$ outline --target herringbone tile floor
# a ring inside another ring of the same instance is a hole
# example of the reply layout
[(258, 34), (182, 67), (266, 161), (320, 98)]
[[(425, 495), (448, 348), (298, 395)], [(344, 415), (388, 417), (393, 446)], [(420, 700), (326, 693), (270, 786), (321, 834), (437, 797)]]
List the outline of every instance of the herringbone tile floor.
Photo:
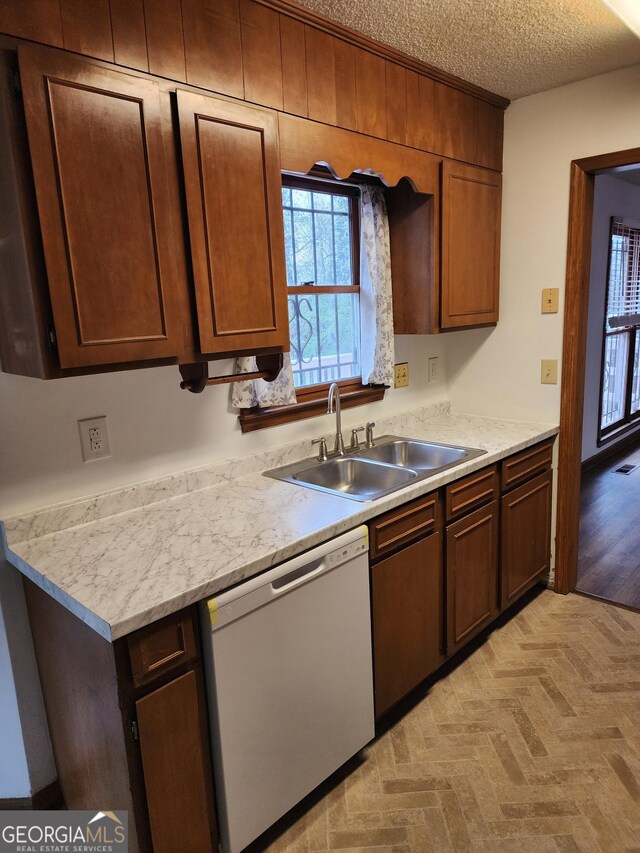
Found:
[(560, 596), (545, 590), (447, 675), (431, 686), (425, 696), (349, 765), (341, 780), (332, 779), (321, 799), (317, 799), (276, 840), (262, 846), (271, 853), (306, 853), (335, 850), (351, 853), (438, 853), (472, 851), (477, 853), (640, 852), (640, 615), (576, 595)]

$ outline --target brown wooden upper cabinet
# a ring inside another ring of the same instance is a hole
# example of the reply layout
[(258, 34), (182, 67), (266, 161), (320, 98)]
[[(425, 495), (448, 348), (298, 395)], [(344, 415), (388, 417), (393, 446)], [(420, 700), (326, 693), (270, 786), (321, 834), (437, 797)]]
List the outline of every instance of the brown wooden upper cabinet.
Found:
[(442, 161), (441, 298), (440, 323), (442, 330), (494, 324), (498, 322), (500, 228), (501, 214), (501, 175), (489, 170), (452, 161)]
[(55, 51), (28, 46), (19, 48), (21, 81), (44, 252), (60, 365), (63, 369), (178, 356), (183, 343), (176, 297), (174, 234), (168, 192), (165, 144), (158, 85), (152, 80), (135, 77)]
[(183, 163), (201, 350), (204, 354), (277, 347), (287, 349), (289, 344), (277, 115), (267, 110), (187, 91), (178, 91), (178, 105)]

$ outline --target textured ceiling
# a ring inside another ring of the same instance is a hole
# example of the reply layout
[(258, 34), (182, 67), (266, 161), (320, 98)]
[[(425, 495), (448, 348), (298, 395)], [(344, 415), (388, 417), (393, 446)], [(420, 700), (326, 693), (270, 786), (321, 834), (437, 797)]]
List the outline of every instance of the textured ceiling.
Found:
[(601, 0), (297, 0), (305, 7), (430, 64), (500, 95), (513, 99), (640, 62), (640, 41)]

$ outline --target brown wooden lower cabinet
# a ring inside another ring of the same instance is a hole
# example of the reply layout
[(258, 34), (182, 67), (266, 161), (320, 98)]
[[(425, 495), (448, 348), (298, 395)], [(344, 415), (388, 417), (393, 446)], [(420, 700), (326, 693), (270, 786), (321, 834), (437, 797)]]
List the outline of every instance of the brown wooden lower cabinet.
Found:
[(504, 609), (532, 586), (549, 570), (551, 522), (552, 470), (547, 471), (503, 496), (501, 502), (502, 531), (501, 536), (501, 605)]
[(209, 818), (211, 803), (207, 801), (207, 783), (204, 761), (208, 758), (203, 750), (203, 738), (196, 673), (189, 671), (181, 676), (140, 699), (136, 703), (136, 711), (154, 853), (174, 853), (178, 850), (211, 851), (211, 840)]
[(439, 667), (443, 660), (442, 647), (443, 608), (442, 587), (442, 533), (438, 531), (384, 559), (372, 567), (372, 593), (375, 703), (376, 718), (381, 715)]
[[(211, 853), (218, 848), (203, 675), (199, 653), (196, 607), (188, 608), (111, 644), (26, 578), (24, 584), (34, 644), (57, 770), (66, 808), (90, 810), (127, 810), (129, 817), (129, 853)], [(141, 661), (153, 663), (165, 661), (144, 684), (135, 681), (133, 672)]]
[(491, 621), (498, 614), (498, 531), (499, 527), (498, 502), (494, 501), (446, 527), (447, 637), (447, 654), (452, 654)]

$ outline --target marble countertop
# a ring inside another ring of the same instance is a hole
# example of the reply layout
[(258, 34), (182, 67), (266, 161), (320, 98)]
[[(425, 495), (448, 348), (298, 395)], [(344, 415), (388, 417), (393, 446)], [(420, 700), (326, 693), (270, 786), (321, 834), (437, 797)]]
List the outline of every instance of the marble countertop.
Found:
[(177, 610), (216, 593), (354, 527), (390, 509), (557, 433), (556, 426), (449, 413), (445, 404), (385, 419), (384, 432), (487, 450), (484, 455), (374, 501), (363, 503), (263, 477), (260, 471), (308, 456), (308, 444), (273, 450), (250, 462), (232, 461), (221, 471), (202, 471), (156, 483), (54, 508), (26, 519), (8, 519), (0, 528), (7, 560), (110, 642)]

